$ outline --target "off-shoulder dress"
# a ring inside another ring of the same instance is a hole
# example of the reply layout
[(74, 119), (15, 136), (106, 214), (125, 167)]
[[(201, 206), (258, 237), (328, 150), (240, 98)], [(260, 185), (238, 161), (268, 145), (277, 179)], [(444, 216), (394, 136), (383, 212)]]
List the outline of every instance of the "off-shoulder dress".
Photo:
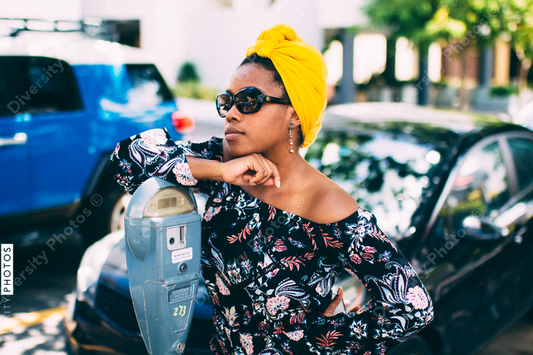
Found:
[[(190, 143), (173, 142), (164, 129), (153, 129), (121, 141), (110, 158), (108, 167), (118, 183), (131, 193), (146, 179), (156, 176), (177, 184), (188, 186), (211, 197), (202, 221), (202, 274), (213, 305), (213, 320), (216, 330), (210, 345), (213, 354), (385, 354), (389, 340), (401, 340), (417, 332), (433, 319), (433, 308), (431, 300), (420, 279), (394, 243), (381, 231), (373, 214), (361, 208), (351, 215), (334, 223), (321, 224), (273, 207), (250, 195), (238, 186), (223, 182), (195, 179), (190, 172), (186, 156), (223, 161), (222, 140), (215, 137), (204, 143)], [(342, 268), (360, 279), (373, 298), (355, 312), (341, 312), (329, 318), (322, 315), (332, 298), (332, 287)]]

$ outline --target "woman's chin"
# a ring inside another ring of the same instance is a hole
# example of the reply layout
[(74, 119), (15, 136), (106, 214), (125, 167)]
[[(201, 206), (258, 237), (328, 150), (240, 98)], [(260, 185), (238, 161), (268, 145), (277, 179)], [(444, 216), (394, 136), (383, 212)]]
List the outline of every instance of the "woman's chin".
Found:
[(255, 142), (251, 139), (244, 139), (242, 138), (237, 141), (235, 140), (230, 140), (226, 139), (226, 142), (228, 151), (233, 158), (245, 156), (252, 154), (260, 154), (264, 153), (264, 149), (257, 144), (252, 144)]
[(235, 158), (245, 156), (253, 153), (253, 152), (250, 148), (243, 144), (233, 144), (229, 142), (228, 143), (228, 150), (231, 156)]

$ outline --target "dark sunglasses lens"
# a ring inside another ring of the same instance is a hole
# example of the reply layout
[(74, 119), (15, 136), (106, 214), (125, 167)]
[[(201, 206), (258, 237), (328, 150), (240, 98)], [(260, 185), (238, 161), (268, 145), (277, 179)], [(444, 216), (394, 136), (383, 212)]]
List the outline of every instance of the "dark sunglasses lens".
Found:
[(246, 88), (236, 93), (235, 98), (236, 106), (238, 110), (242, 113), (253, 113), (259, 111), (262, 105), (262, 101), (260, 99), (261, 91), (255, 88)]
[(231, 95), (225, 93), (223, 94), (219, 94), (217, 97), (216, 104), (218, 112), (221, 117), (226, 117), (227, 112), (231, 109), (232, 104), (231, 99), (232, 101)]

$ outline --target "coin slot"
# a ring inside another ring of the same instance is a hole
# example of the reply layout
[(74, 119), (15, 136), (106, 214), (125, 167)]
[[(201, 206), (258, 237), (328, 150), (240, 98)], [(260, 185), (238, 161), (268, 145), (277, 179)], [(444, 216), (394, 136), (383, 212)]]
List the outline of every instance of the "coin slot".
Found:
[(186, 225), (177, 226), (167, 227), (166, 232), (167, 245), (167, 249), (171, 251), (184, 248), (186, 245)]

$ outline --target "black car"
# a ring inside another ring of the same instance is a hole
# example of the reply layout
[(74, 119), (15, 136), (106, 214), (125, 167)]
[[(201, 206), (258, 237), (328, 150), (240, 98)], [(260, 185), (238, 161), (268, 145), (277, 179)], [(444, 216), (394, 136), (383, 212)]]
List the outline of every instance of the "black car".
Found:
[[(533, 219), (533, 132), (524, 127), (500, 121), (496, 117), (437, 110), (397, 103), (365, 103), (335, 106), (328, 108), (318, 140), (303, 152), (310, 163), (352, 194), (362, 207), (373, 211), (381, 228), (395, 241), (419, 274), (434, 301), (435, 320), (419, 333), (394, 347), (389, 354), (454, 355), (473, 354), (533, 307), (533, 290), (528, 283), (533, 276)], [(102, 240), (102, 248), (88, 251), (80, 267), (77, 292), (73, 296), (65, 321), (67, 332), (74, 350), (128, 354), (146, 354), (135, 320), (128, 287), (123, 238), (116, 234)], [(202, 331), (191, 330), (188, 346), (191, 353), (207, 352), (211, 330), (208, 298), (203, 292), (198, 300), (193, 326)], [(350, 284), (353, 288), (344, 294), (349, 298), (362, 296), (359, 283), (354, 278), (338, 280), (346, 291)]]

